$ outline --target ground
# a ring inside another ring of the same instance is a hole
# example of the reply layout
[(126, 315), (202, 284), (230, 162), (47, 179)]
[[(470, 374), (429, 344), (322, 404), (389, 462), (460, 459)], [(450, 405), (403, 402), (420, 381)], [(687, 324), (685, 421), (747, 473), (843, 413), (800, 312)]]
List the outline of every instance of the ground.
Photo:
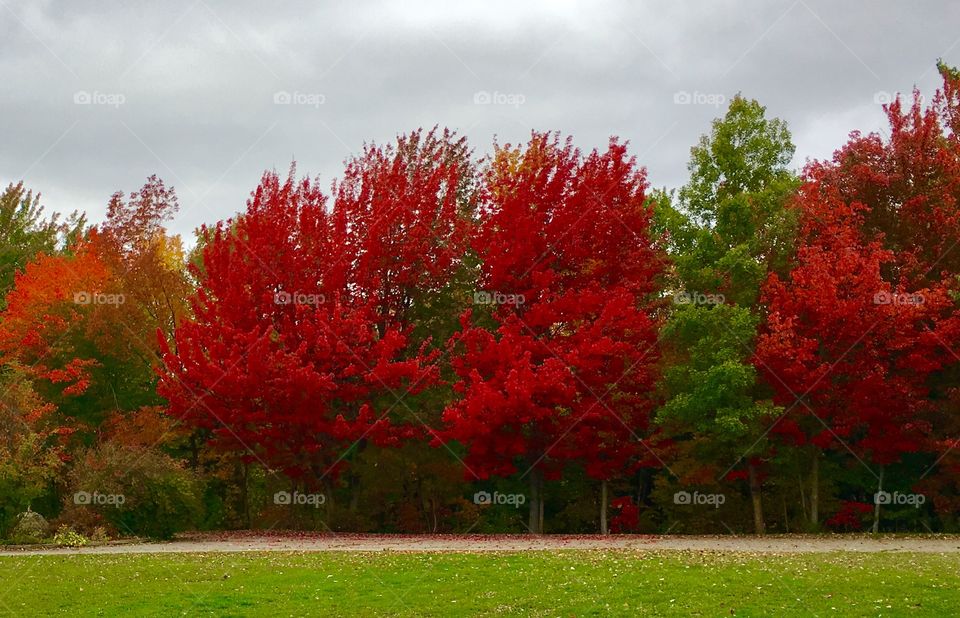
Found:
[(361, 535), (238, 535), (225, 537), (192, 537), (168, 544), (124, 545), (82, 549), (79, 553), (24, 552), (0, 557), (0, 615), (215, 615), (220, 616), (387, 615), (392, 616), (487, 615), (572, 616), (597, 615), (731, 615), (946, 616), (960, 613), (960, 540), (956, 537), (772, 537), (763, 539), (732, 537), (481, 537)]

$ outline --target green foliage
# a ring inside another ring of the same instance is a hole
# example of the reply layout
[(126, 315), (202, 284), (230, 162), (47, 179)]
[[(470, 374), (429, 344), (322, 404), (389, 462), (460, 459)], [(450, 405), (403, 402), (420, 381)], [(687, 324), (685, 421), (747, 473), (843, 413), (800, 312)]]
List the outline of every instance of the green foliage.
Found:
[[(677, 303), (664, 328), (664, 372), (661, 384), (666, 400), (657, 415), (658, 423), (676, 433), (710, 438), (693, 442), (697, 451), (710, 450), (722, 469), (744, 454), (763, 435), (762, 420), (779, 413), (762, 390), (751, 357), (760, 319), (758, 303), (760, 287), (770, 273), (786, 270), (798, 217), (787, 205), (799, 182), (787, 168), (795, 150), (785, 123), (778, 119), (767, 119), (760, 103), (738, 96), (733, 99), (725, 116), (713, 122), (712, 130), (691, 151), (689, 183), (679, 191), (678, 207), (663, 193), (655, 211), (658, 224), (669, 237), (668, 250), (674, 262), (674, 286), (692, 302)], [(699, 451), (697, 456), (708, 461), (712, 458)]]
[(960, 70), (957, 68), (947, 64), (941, 59), (938, 60), (936, 65), (939, 73), (946, 79), (955, 81), (960, 80)]
[(61, 463), (52, 452), (45, 449), (39, 436), (33, 433), (28, 433), (18, 438), (19, 442), (14, 450), (6, 450), (0, 447), (0, 531), (6, 530), (16, 515), (49, 490), (49, 484), (55, 477)]
[(670, 252), (675, 262), (677, 274), (687, 289), (705, 292), (722, 292), (734, 303), (749, 305), (756, 304), (759, 288), (769, 272), (783, 272), (791, 253), (798, 214), (785, 206), (800, 182), (786, 167), (795, 151), (785, 123), (778, 119), (765, 119), (765, 109), (756, 102), (738, 96), (732, 101), (725, 117), (714, 121), (711, 135), (704, 135), (692, 151), (689, 183), (680, 190), (678, 208), (666, 200), (657, 205), (657, 219), (671, 238)]
[(58, 529), (53, 538), (53, 543), (59, 546), (76, 548), (84, 546), (89, 543), (89, 539), (83, 535), (73, 530), (68, 525), (61, 525)]
[(15, 274), (38, 253), (52, 253), (68, 246), (80, 236), (85, 226), (85, 219), (75, 212), (62, 221), (59, 214), (54, 214), (48, 218), (44, 217), (43, 208), (40, 204), (40, 195), (29, 190), (21, 183), (11, 184), (0, 195), (0, 310), (5, 307), (4, 295), (12, 288)]
[[(93, 509), (122, 534), (136, 535), (163, 539), (172, 537), (174, 533), (193, 527), (199, 520), (202, 511), (200, 486), (194, 476), (177, 461), (154, 448), (130, 447), (107, 442), (87, 451), (80, 459), (70, 474), (70, 491), (67, 497), (69, 509)], [(87, 504), (76, 504), (75, 495), (79, 492), (117, 497), (99, 504), (93, 499)]]
[(42, 404), (29, 382), (15, 368), (9, 367), (0, 373), (0, 538), (13, 523), (18, 514), (28, 509), (33, 501), (48, 493), (53, 481), (62, 467), (62, 462), (54, 449), (49, 448), (49, 440), (35, 430), (28, 421), (29, 416), (38, 410)]
[(755, 335), (758, 318), (747, 309), (733, 305), (720, 305), (713, 307), (686, 305), (677, 311), (665, 328), (665, 337), (678, 347), (687, 351), (686, 361), (669, 366), (665, 371), (664, 384), (668, 391), (676, 394), (659, 410), (658, 419), (663, 424), (676, 421), (699, 432), (716, 432), (718, 439), (732, 439), (746, 434), (754, 421), (772, 412), (768, 404), (754, 401), (756, 369), (743, 361), (745, 350), (749, 350)]
[(691, 159), (688, 165), (691, 176), (690, 182), (680, 192), (680, 198), (694, 217), (708, 225), (719, 222), (724, 205), (728, 200), (742, 195), (762, 192), (791, 177), (786, 167), (790, 162), (795, 149), (785, 122), (779, 119), (766, 119), (764, 107), (754, 100), (749, 100), (738, 95), (732, 100), (724, 118), (714, 120), (711, 134), (702, 136), (698, 144), (691, 149)]

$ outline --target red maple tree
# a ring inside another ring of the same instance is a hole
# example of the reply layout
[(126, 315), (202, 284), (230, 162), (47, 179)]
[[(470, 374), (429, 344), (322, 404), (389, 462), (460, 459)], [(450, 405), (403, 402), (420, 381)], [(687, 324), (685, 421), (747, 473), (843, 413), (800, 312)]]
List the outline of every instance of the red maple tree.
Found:
[(201, 284), (193, 303), (194, 318), (181, 324), (164, 355), (166, 369), (159, 385), (174, 415), (208, 432), (220, 447), (258, 458), (294, 477), (311, 482), (334, 477), (344, 467), (347, 449), (354, 445), (395, 446), (421, 432), (420, 419), (406, 417), (405, 397), (414, 396), (439, 383), (438, 351), (431, 349), (429, 339), (414, 343), (409, 312), (421, 295), (443, 287), (457, 269), (467, 241), (458, 193), (468, 172), (466, 144), (451, 133), (417, 132), (400, 138), (395, 147), (368, 146), (363, 155), (348, 162), (344, 178), (335, 185), (332, 209), (315, 182), (266, 174), (242, 215), (209, 231), (201, 267), (195, 270)]
[(883, 278), (884, 269), (896, 260), (892, 251), (883, 248), (879, 239), (869, 240), (863, 230), (867, 205), (846, 203), (835, 190), (810, 180), (801, 190), (797, 202), (803, 213), (800, 245), (793, 268), (785, 281), (773, 274), (762, 292), (768, 311), (766, 327), (757, 341), (756, 364), (776, 393), (775, 401), (788, 410), (771, 431), (796, 445), (811, 444), (817, 451), (829, 448), (851, 453), (866, 463), (884, 465), (899, 461), (903, 455), (929, 449), (931, 426), (924, 419), (930, 405), (929, 377), (949, 362), (935, 331), (956, 328), (950, 316), (941, 324), (942, 317), (953, 302), (944, 286), (938, 284), (918, 290), (907, 290), (902, 280), (895, 285)]
[(605, 151), (594, 151), (586, 156), (556, 135), (534, 134), (527, 147), (498, 147), (484, 175), (485, 191), (474, 246), (482, 263), (475, 308), (462, 316), (463, 331), (454, 339), (458, 398), (444, 411), (445, 437), (466, 444), (468, 473), (482, 478), (525, 473), (531, 478), (530, 527), (533, 532), (543, 531), (543, 478), (557, 478), (565, 461), (580, 461), (592, 477), (603, 480), (628, 472), (642, 446), (638, 439), (645, 433), (650, 409), (648, 395), (654, 381), (656, 326), (645, 301), (664, 263), (647, 236), (650, 219), (644, 170), (638, 168), (624, 145), (613, 140)]

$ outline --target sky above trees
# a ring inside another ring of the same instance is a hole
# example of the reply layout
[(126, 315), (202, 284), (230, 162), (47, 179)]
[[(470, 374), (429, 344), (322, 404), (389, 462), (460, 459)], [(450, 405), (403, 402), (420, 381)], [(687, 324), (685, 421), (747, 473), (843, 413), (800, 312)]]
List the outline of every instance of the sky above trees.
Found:
[(364, 141), (387, 143), (418, 126), (450, 126), (476, 145), (524, 141), (532, 128), (574, 134), (582, 148), (604, 147), (611, 133), (629, 141), (655, 187), (683, 185), (690, 147), (738, 91), (757, 100), (790, 125), (796, 149), (792, 164), (799, 168), (807, 158), (828, 158), (850, 129), (885, 130), (881, 101), (894, 93), (918, 87), (929, 98), (939, 82), (934, 59), (960, 65), (959, 6), (946, 1), (914, 4), (789, 0), (758, 4), (727, 2), (701, 6), (613, 2), (600, 11), (580, 2), (402, 3), (283, 3), (265, 12), (259, 3), (179, 0), (158, 5), (137, 2), (120, 5), (57, 1), (35, 3), (15, 0), (0, 8), (1, 74), (5, 87), (3, 130), (11, 147), (0, 153), (0, 184), (25, 179), (27, 187), (43, 187), (44, 201), (53, 210), (87, 212), (93, 222), (102, 220), (110, 193), (118, 186), (136, 186), (155, 172), (178, 190), (182, 208), (170, 227), (190, 244), (192, 228), (231, 216), (246, 199), (251, 178), (272, 167), (283, 172), (295, 158), (302, 174), (318, 174), (325, 189), (346, 156), (361, 151)]

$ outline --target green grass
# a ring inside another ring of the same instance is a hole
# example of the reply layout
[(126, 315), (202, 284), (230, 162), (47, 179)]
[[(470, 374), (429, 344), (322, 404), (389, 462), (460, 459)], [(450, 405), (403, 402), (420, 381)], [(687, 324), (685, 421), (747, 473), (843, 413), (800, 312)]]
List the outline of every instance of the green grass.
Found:
[(408, 616), (439, 615), (535, 615), (553, 616), (622, 615), (780, 616), (787, 615), (885, 616), (914, 615), (948, 616), (960, 613), (960, 555), (839, 553), (791, 555), (728, 554), (700, 552), (548, 551), (488, 554), (370, 553), (285, 553), (33, 556), (0, 557), (0, 615), (164, 615), (270, 616), (377, 615)]

